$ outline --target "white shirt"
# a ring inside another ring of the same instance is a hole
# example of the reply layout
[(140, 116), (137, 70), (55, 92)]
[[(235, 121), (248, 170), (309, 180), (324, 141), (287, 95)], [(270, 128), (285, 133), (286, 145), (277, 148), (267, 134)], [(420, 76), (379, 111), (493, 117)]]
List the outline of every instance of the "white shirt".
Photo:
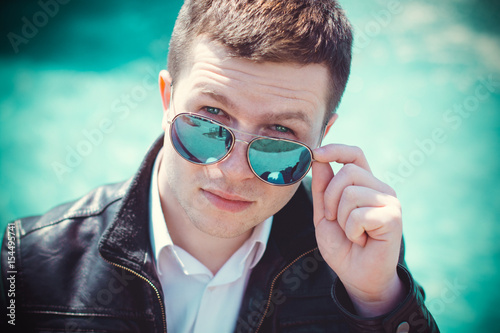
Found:
[(221, 333), (234, 331), (241, 303), (252, 268), (258, 263), (264, 253), (269, 236), (272, 223), (272, 216), (255, 227), (250, 237), (228, 260), (214, 276), (210, 270), (190, 254), (172, 242), (164, 217), (162, 210), (158, 188), (158, 175), (159, 162), (162, 151), (160, 151), (155, 161), (151, 183), (150, 202), (150, 237), (158, 274), (163, 289), (168, 331), (175, 333), (191, 332), (196, 333), (216, 332)]

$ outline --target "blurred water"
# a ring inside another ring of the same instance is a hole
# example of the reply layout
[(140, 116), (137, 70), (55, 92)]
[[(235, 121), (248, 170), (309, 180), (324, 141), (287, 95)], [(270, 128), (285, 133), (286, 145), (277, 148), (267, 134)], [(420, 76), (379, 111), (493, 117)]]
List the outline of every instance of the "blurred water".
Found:
[[(500, 201), (499, 172), (500, 43), (498, 22), (500, 10), (499, 2), (474, 0), (412, 1), (343, 1), (343, 5), (355, 27), (357, 39), (351, 79), (339, 111), (340, 117), (325, 141), (358, 145), (363, 148), (376, 175), (394, 187), (403, 205), (407, 261), (416, 278), (426, 288), (428, 304), (443, 332), (500, 332), (494, 323), (500, 314), (495, 306), (500, 294), (495, 284), (500, 280), (497, 218)], [(69, 1), (56, 7), (42, 8), (38, 2), (26, 0), (3, 4), (1, 13), (2, 39), (0, 55), (0, 221), (4, 223), (17, 217), (40, 213), (61, 202), (76, 198), (99, 184), (123, 180), (131, 176), (154, 138), (161, 133), (161, 102), (156, 88), (157, 72), (164, 67), (172, 26), (181, 3), (177, 1)], [(39, 25), (30, 30), (26, 21)]]

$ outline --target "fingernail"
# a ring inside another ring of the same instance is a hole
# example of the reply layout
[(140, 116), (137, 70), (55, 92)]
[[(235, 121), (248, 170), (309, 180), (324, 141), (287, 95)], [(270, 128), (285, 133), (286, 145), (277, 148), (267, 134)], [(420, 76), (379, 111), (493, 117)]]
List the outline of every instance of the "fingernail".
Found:
[(323, 147), (319, 147), (315, 149), (314, 148), (314, 152), (316, 152), (320, 154), (323, 153), (324, 149)]

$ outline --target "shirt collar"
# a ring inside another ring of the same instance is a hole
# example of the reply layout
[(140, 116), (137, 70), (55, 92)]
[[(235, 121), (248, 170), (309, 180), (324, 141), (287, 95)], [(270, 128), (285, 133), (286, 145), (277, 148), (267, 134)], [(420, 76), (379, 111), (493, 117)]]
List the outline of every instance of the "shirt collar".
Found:
[(244, 261), (252, 253), (251, 250), (253, 246), (257, 246), (257, 249), (253, 258), (249, 258), (250, 262), (250, 268), (252, 268), (259, 262), (265, 251), (272, 226), (273, 216), (271, 216), (262, 223), (258, 224), (255, 228), (249, 240), (246, 240), (252, 245), (249, 251), (246, 255)]
[(153, 251), (156, 262), (158, 262), (158, 258), (161, 251), (164, 247), (173, 246), (173, 243), (168, 231), (165, 221), (161, 205), (161, 202), (158, 187), (158, 171), (163, 149), (161, 149), (156, 157), (151, 178), (150, 195), (150, 203), (149, 201), (150, 209), (150, 237)]

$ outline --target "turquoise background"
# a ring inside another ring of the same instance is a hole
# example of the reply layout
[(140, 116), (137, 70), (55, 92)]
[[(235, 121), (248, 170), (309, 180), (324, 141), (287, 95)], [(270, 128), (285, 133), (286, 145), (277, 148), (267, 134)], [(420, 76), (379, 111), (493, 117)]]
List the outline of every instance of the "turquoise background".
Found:
[[(340, 117), (325, 141), (362, 146), (376, 176), (394, 186), (402, 203), (408, 263), (415, 277), (427, 290), (427, 303), (443, 332), (499, 332), (497, 303), (500, 296), (499, 244), (500, 233), (497, 222), (500, 201), (499, 154), (500, 65), (499, 4), (494, 1), (467, 0), (415, 1), (344, 1), (342, 3), (356, 30), (352, 75), (339, 110)], [(1, 7), (0, 86), (0, 220), (4, 224), (18, 217), (44, 212), (59, 203), (77, 198), (100, 184), (124, 180), (134, 173), (148, 147), (161, 131), (161, 102), (155, 85), (158, 71), (165, 67), (169, 38), (180, 5), (180, 1), (105, 1), (59, 0), (58, 6), (45, 9), (36, 1), (16, 1)], [(11, 43), (13, 33), (25, 39), (21, 44)], [(32, 30), (25, 28), (26, 22), (37, 23)]]

